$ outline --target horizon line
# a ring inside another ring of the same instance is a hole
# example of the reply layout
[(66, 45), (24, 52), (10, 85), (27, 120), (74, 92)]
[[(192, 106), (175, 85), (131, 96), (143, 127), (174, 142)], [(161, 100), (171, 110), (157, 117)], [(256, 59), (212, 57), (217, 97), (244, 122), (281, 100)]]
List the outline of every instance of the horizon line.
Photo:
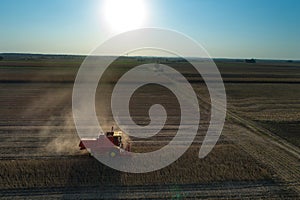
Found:
[[(23, 55), (42, 56), (71, 56), (86, 57), (90, 55), (86, 54), (68, 53), (47, 53), (21, 52), (0, 52), (0, 55)], [(296, 58), (272, 58), (252, 57), (227, 57), (210, 57), (208, 58), (202, 58), (205, 59), (214, 59), (223, 60), (221, 59), (228, 60), (235, 60), (233, 59), (240, 60), (252, 59), (259, 60), (268, 60), (287, 61), (300, 61), (300, 58), (294, 59)], [(136, 57), (155, 58), (179, 58), (181, 57), (169, 56), (161, 56), (139, 55), (129, 56), (123, 55), (125, 56), (117, 56), (120, 57), (125, 57), (132, 58)], [(117, 55), (100, 55), (98, 56), (107, 57), (112, 57)], [(188, 58), (195, 58), (199, 59), (199, 57), (191, 56)]]

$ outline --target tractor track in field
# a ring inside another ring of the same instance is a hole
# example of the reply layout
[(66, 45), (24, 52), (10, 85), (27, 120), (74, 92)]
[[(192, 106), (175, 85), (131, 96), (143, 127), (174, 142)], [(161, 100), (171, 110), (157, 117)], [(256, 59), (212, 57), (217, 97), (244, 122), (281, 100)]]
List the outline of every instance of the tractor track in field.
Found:
[[(224, 136), (228, 138), (237, 144), (254, 158), (264, 165), (269, 167), (275, 173), (277, 178), (284, 182), (287, 188), (292, 188), (300, 194), (300, 149), (281, 138), (277, 136), (270, 131), (266, 129), (261, 127), (254, 122), (246, 119), (227, 109), (227, 115), (228, 121), (233, 123), (232, 131), (228, 131)], [(211, 106), (211, 103), (206, 101), (198, 95), (198, 100), (206, 105), (200, 104), (207, 109)]]
[(9, 161), (18, 160), (41, 160), (58, 159), (63, 159), (78, 158), (78, 159), (82, 158), (86, 158), (88, 154), (72, 155), (58, 155), (52, 154), (54, 155), (35, 155), (17, 156), (4, 156), (0, 157), (0, 161), (3, 160), (11, 160)]
[(300, 192), (300, 158), (299, 149), (293, 145), (290, 145), (282, 139), (274, 135), (269, 131), (265, 129), (260, 127), (254, 123), (250, 121), (245, 120), (238, 116), (234, 115), (230, 111), (229, 115), (245, 129), (240, 131), (235, 131), (234, 134), (228, 133), (229, 138), (236, 138), (236, 143), (253, 157), (258, 160), (265, 165), (269, 167), (275, 172), (277, 176), (285, 182), (288, 187), (292, 187), (298, 192)]
[(270, 182), (259, 181), (257, 182), (235, 182), (200, 184), (170, 185), (159, 185), (137, 186), (112, 186), (69, 188), (48, 188), (26, 189), (16, 189), (0, 190), (1, 194), (0, 197), (7, 199), (38, 199), (46, 197), (49, 198), (55, 198), (74, 199), (78, 198), (83, 199), (162, 199), (168, 198), (201, 199), (276, 199), (280, 199), (283, 197), (290, 199), (296, 199), (300, 197), (296, 194), (292, 193), (288, 190), (283, 190), (281, 184)]
[(235, 137), (240, 137), (236, 142), (239, 146), (257, 160), (264, 165), (269, 167), (276, 174), (276, 178), (278, 178), (285, 182), (287, 187), (292, 187), (299, 192), (300, 190), (300, 182), (299, 160), (291, 155), (279, 147), (272, 144), (271, 145), (269, 139), (261, 138), (254, 133), (242, 127), (234, 126), (235, 130), (238, 129), (241, 131), (238, 133), (228, 134), (228, 137), (234, 138)]

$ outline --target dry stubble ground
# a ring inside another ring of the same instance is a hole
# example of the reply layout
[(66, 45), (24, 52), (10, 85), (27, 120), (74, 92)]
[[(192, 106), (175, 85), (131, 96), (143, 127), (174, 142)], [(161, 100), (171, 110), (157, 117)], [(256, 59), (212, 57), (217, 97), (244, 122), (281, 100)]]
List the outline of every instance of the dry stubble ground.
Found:
[[(197, 155), (201, 141), (206, 130), (209, 113), (206, 105), (201, 105), (203, 118), (201, 122), (201, 128), (193, 146), (184, 156), (167, 168), (155, 172), (144, 174), (135, 174), (121, 173), (104, 166), (86, 155), (82, 155), (77, 149), (78, 141), (72, 120), (71, 109), (71, 102), (72, 84), (80, 61), (61, 60), (50, 59), (45, 61), (35, 61), (1, 62), (0, 102), (1, 106), (0, 123), (1, 169), (0, 173), (1, 193), (10, 198), (17, 194), (28, 196), (39, 196), (36, 191), (45, 190), (45, 194), (62, 196), (69, 195), (68, 191), (78, 187), (85, 191), (89, 188), (95, 188), (91, 194), (97, 195), (95, 187), (104, 191), (116, 192), (106, 186), (121, 187), (117, 194), (119, 198), (129, 194), (128, 198), (141, 195), (138, 191), (143, 190), (151, 196), (156, 197), (148, 189), (154, 187), (158, 194), (170, 196), (174, 195), (173, 188), (182, 188), (176, 194), (183, 196), (223, 197), (234, 198), (243, 197), (298, 198), (294, 187), (289, 188), (289, 182), (278, 177), (276, 170), (268, 162), (264, 163), (253, 149), (255, 145), (250, 145), (252, 141), (237, 137), (250, 131), (235, 124), (236, 122), (228, 120), (221, 138), (211, 154), (203, 160), (197, 159)], [(273, 65), (261, 66), (243, 64), (237, 69), (238, 63), (218, 63), (226, 84), (230, 110), (240, 116), (252, 121), (280, 121), (297, 122), (299, 103), (293, 92), (286, 92), (283, 98), (277, 98), (276, 93), (290, 89), (297, 90), (298, 85), (294, 83), (299, 71), (293, 66), (291, 71), (285, 69), (289, 66), (275, 67)], [(134, 141), (134, 149), (141, 152), (156, 149), (165, 144), (173, 135), (178, 123), (176, 107), (176, 100), (174, 104), (169, 104), (170, 116), (167, 122), (166, 130), (151, 140), (145, 141)], [(132, 102), (138, 109), (133, 110), (137, 122), (142, 124), (146, 117), (143, 104), (149, 103), (144, 99), (145, 95), (142, 91)], [(203, 98), (207, 98), (205, 86), (197, 76), (193, 76), (193, 72), (187, 71), (183, 72), (193, 81), (194, 88), (203, 92)], [(270, 68), (278, 69), (278, 76), (282, 73), (286, 77), (284, 81), (291, 81), (290, 84), (273, 83), (263, 84), (259, 82), (268, 81), (273, 82), (277, 81), (279, 77), (263, 78), (269, 76)], [(103, 103), (108, 99), (100, 100), (109, 90), (98, 90), (97, 97), (100, 102), (97, 106), (98, 112), (103, 112)], [(185, 69), (185, 63), (172, 63), (179, 68)], [(273, 132), (284, 137), (283, 131)], [(294, 105), (294, 112), (290, 112), (290, 104)], [(249, 75), (241, 80), (240, 76), (245, 73)], [(268, 130), (279, 129), (271, 125)], [(164, 103), (164, 98), (159, 98), (160, 102)], [(188, 188), (197, 188), (189, 192)], [(284, 117), (286, 112), (289, 112), (288, 117)], [(299, 135), (292, 134), (297, 139)], [(246, 143), (248, 148), (242, 148)], [(162, 188), (160, 193), (157, 187)], [(113, 74), (119, 74), (114, 72), (107, 72)], [(271, 118), (270, 111), (274, 113)], [(284, 160), (278, 162), (284, 164)], [(108, 120), (102, 123), (107, 124)], [(164, 189), (163, 185), (168, 186)]]

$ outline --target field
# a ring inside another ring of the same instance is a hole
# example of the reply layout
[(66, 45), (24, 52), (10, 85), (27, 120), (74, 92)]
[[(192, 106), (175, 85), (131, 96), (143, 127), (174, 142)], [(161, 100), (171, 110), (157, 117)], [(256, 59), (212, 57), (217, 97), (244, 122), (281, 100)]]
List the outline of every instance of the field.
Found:
[[(161, 62), (172, 66), (184, 74), (192, 84), (194, 90), (202, 94), (198, 98), (201, 111), (201, 119), (199, 132), (192, 146), (178, 161), (161, 170), (144, 174), (132, 174), (115, 171), (103, 165), (85, 152), (80, 152), (78, 146), (79, 140), (72, 117), (72, 90), (77, 71), (84, 57), (77, 56), (5, 55), (4, 60), (0, 61), (0, 145), (1, 149), (0, 166), (0, 196), (6, 199), (27, 198), (31, 199), (50, 198), (71, 198), (134, 199), (144, 198), (151, 199), (169, 198), (180, 199), (190, 198), (223, 199), (300, 199), (300, 193), (300, 124), (300, 62), (274, 61), (260, 61), (251, 64), (238, 60), (215, 60), (224, 80), (228, 103), (227, 119), (220, 139), (212, 152), (205, 159), (198, 159), (199, 148), (207, 129), (210, 116), (210, 101), (205, 83), (186, 62), (180, 60), (164, 59)], [(145, 87), (137, 92), (131, 102), (131, 114), (137, 124), (149, 124), (148, 109), (153, 102), (162, 104), (166, 107), (168, 114), (167, 122), (163, 130), (156, 136), (146, 140), (132, 138), (134, 152), (148, 152), (166, 145), (175, 134), (178, 127), (180, 114), (178, 110), (178, 103), (172, 94), (162, 87)], [(153, 62), (153, 59), (122, 58), (113, 64), (115, 68), (108, 70), (102, 80), (104, 86), (98, 88), (96, 98), (96, 108), (100, 124), (108, 129), (114, 124), (108, 104), (113, 85), (124, 72), (138, 64)], [(148, 98), (151, 91), (152, 98)]]

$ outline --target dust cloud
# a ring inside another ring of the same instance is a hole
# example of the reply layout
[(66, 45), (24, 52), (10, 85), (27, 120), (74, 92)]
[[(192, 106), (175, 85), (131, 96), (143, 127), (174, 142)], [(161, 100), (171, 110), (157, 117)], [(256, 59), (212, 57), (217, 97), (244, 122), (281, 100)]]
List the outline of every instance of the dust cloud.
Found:
[(76, 155), (84, 153), (82, 152), (84, 151), (80, 151), (79, 146), (78, 147), (80, 140), (78, 135), (77, 135), (75, 127), (72, 116), (73, 115), (69, 114), (65, 116), (61, 126), (61, 130), (57, 133), (57, 137), (54, 138), (46, 147), (46, 151), (53, 154), (64, 155)]

